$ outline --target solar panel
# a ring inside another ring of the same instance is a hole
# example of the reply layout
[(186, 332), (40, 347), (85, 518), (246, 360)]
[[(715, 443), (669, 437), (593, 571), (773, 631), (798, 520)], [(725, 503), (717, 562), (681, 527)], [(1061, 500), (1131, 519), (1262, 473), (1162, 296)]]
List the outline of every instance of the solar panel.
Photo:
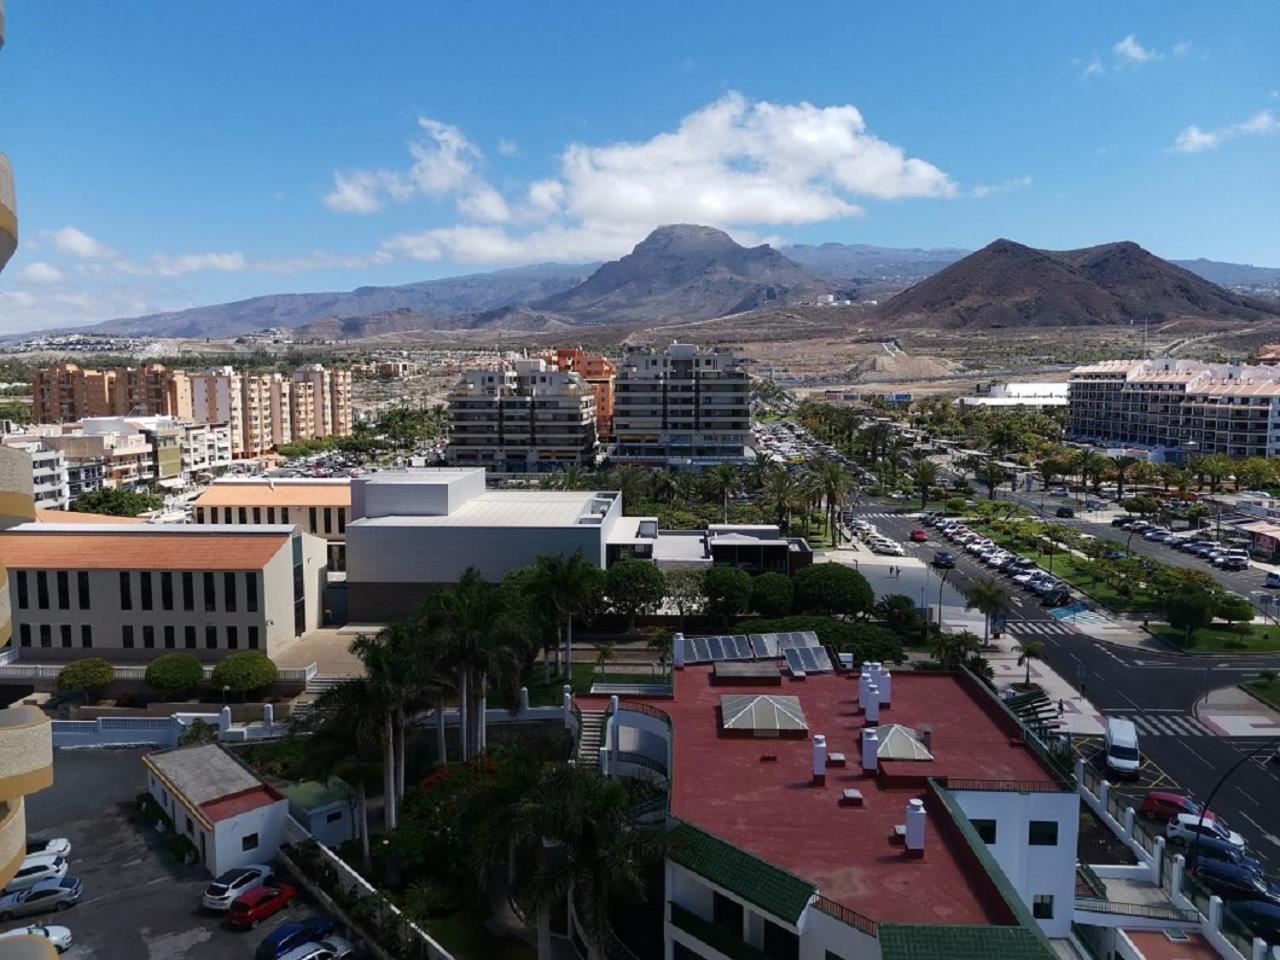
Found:
[(793, 676), (803, 676), (806, 672), (804, 664), (800, 656), (800, 652), (799, 648), (789, 648), (784, 651), (784, 655), (789, 669)]
[(749, 637), (744, 635), (736, 635), (730, 638), (733, 643), (735, 659), (748, 660), (753, 658), (753, 653), (751, 643)]
[(806, 647), (798, 648), (797, 652), (806, 673), (830, 672), (833, 668), (826, 650), (820, 647)]
[(753, 649), (755, 657), (760, 659), (773, 658), (780, 656), (776, 633), (767, 633), (750, 635), (750, 643)]
[(809, 647), (816, 647), (820, 645), (816, 633), (812, 631), (798, 631), (778, 634), (778, 645), (780, 650)]

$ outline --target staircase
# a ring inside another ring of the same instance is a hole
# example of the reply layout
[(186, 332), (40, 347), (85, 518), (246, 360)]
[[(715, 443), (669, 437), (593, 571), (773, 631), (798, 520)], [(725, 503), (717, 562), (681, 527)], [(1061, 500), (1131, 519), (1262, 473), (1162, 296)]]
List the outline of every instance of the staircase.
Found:
[(318, 674), (306, 681), (305, 693), (318, 695), (336, 687), (354, 677), (346, 675), (322, 675)]
[(594, 768), (598, 766), (599, 749), (603, 745), (604, 727), (606, 719), (604, 711), (592, 711), (582, 710), (581, 715), (581, 728), (579, 732), (576, 761), (581, 764), (590, 766)]

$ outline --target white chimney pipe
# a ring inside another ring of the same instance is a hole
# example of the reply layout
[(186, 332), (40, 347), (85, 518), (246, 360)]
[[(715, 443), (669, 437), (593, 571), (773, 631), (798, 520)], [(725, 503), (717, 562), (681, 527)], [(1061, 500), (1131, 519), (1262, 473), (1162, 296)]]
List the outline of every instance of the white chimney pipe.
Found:
[(816, 734), (813, 738), (813, 752), (812, 756), (813, 768), (813, 784), (820, 786), (825, 784), (825, 778), (827, 755), (826, 740), (824, 735)]
[(878, 735), (875, 729), (863, 729), (861, 745), (861, 764), (863, 772), (875, 772), (878, 768)]
[(931, 725), (925, 725), (920, 728), (920, 739), (924, 747), (932, 753), (932, 729)]
[(923, 799), (915, 798), (907, 802), (905, 824), (906, 829), (905, 844), (908, 855), (922, 856), (924, 851), (926, 814)]
[(881, 707), (887, 707), (891, 705), (892, 680), (891, 671), (885, 670), (881, 672), (876, 684), (879, 688), (879, 699)]
[(675, 632), (672, 638), (672, 660), (674, 668), (683, 668), (685, 664), (684, 635), (680, 632)]
[(878, 723), (880, 711), (880, 694), (879, 687), (873, 682), (868, 684), (867, 693), (867, 699), (864, 706), (864, 716), (867, 723), (872, 724)]
[(871, 683), (871, 678), (870, 673), (864, 670), (859, 677), (859, 696), (858, 694), (859, 704), (865, 709), (868, 697), (868, 688)]

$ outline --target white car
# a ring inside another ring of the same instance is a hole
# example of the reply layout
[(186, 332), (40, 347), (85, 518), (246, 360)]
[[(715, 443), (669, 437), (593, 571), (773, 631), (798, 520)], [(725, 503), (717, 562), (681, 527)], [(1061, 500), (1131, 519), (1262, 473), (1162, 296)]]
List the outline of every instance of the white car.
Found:
[(25, 857), (14, 876), (4, 888), (5, 892), (12, 892), (26, 889), (44, 881), (61, 879), (67, 874), (67, 864), (64, 858), (50, 854), (35, 854)]
[(0, 933), (0, 940), (25, 936), (45, 937), (56, 950), (61, 953), (69, 949), (73, 942), (72, 934), (69, 928), (57, 925), (33, 925), (20, 927)]
[(283, 956), (279, 960), (342, 960), (353, 955), (354, 949), (352, 944), (344, 938), (337, 936), (331, 936), (323, 940), (305, 944), (294, 949)]
[(202, 905), (209, 910), (224, 911), (229, 909), (233, 901), (242, 894), (265, 884), (273, 878), (273, 870), (270, 866), (259, 864), (252, 864), (226, 871), (208, 886), (202, 898)]
[(46, 854), (68, 858), (71, 852), (71, 844), (68, 839), (59, 837), (28, 837), (26, 845), (26, 856)]
[(1193, 845), (1197, 835), (1226, 842), (1241, 850), (1245, 847), (1245, 840), (1240, 834), (1229, 829), (1217, 819), (1201, 821), (1198, 815), (1183, 813), (1171, 818), (1166, 827), (1166, 837), (1169, 841)]
[(893, 542), (885, 542), (879, 541), (872, 544), (873, 552), (883, 555), (901, 556), (905, 556), (905, 550), (900, 544)]

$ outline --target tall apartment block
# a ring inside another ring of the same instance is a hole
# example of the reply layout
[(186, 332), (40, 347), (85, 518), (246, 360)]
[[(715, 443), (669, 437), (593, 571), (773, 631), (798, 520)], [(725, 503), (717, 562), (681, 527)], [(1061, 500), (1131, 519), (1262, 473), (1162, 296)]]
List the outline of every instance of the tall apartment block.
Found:
[(585, 353), (581, 348), (558, 348), (538, 355), (537, 358), (544, 359), (553, 369), (578, 373), (588, 384), (594, 396), (596, 411), (597, 437), (603, 442), (611, 437), (613, 428), (615, 383), (618, 367), (608, 358), (600, 354)]
[(170, 370), (159, 364), (146, 363), (136, 368), (128, 367), (100, 371), (82, 368), (75, 363), (60, 363), (52, 367), (34, 371), (32, 379), (34, 420), (39, 423), (59, 423), (100, 416), (168, 416), (178, 418), (190, 418), (192, 414), (191, 382), (181, 370)]
[(593, 391), (580, 374), (552, 369), (544, 359), (522, 359), (493, 369), (467, 371), (449, 395), (450, 435), (446, 458), (449, 465), (484, 466), (507, 472), (532, 472), (550, 470), (570, 464), (594, 463), (596, 448), (596, 411)]
[(1068, 435), (1074, 439), (1148, 447), (1175, 458), (1201, 454), (1224, 454), (1231, 457), (1280, 457), (1280, 368), (1265, 365), (1211, 364), (1193, 360), (1158, 359), (1102, 361), (1072, 369), (1069, 378)]
[(726, 462), (742, 462), (750, 436), (750, 385), (748, 376), (730, 351), (674, 343), (663, 349), (631, 348), (620, 366), (615, 386), (614, 427), (614, 460), (655, 466), (703, 466)]
[(220, 367), (191, 376), (193, 419), (199, 422), (211, 422), (228, 423), (230, 430), (232, 454), (235, 458), (245, 457), (244, 390), (242, 376), (231, 367)]

